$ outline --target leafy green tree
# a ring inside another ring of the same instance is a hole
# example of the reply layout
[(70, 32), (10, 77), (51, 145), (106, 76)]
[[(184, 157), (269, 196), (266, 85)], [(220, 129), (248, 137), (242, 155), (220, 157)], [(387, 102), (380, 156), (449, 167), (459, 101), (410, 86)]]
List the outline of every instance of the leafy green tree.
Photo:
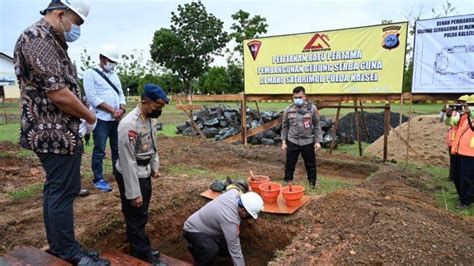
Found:
[(258, 38), (260, 34), (267, 33), (267, 29), (268, 25), (265, 18), (258, 15), (251, 17), (249, 13), (240, 9), (240, 10), (235, 13), (231, 16), (234, 21), (231, 27), (231, 31), (229, 35), (233, 41), (237, 44), (231, 52), (228, 48), (227, 52), (231, 53), (231, 58), (233, 55), (233, 51), (239, 54), (238, 62), (243, 62), (243, 41), (247, 39)]
[(178, 5), (177, 13), (172, 12), (171, 23), (170, 29), (163, 28), (155, 32), (150, 51), (152, 59), (160, 65), (167, 68), (178, 75), (182, 81), (189, 95), (192, 95), (193, 89), (193, 82), (206, 72), (215, 55), (221, 55), (221, 51), (225, 46), (229, 39), (227, 34), (223, 29), (223, 22), (207, 11), (201, 1)]
[(239, 93), (244, 91), (244, 84), (243, 69), (241, 64), (240, 64), (231, 63), (227, 65), (227, 69), (226, 69), (229, 79), (229, 83), (230, 81), (229, 87), (226, 93), (232, 94)]
[(230, 80), (227, 72), (225, 67), (211, 67), (208, 71), (203, 77), (202, 86), (202, 92), (209, 94), (220, 94), (224, 93), (228, 91), (230, 87)]

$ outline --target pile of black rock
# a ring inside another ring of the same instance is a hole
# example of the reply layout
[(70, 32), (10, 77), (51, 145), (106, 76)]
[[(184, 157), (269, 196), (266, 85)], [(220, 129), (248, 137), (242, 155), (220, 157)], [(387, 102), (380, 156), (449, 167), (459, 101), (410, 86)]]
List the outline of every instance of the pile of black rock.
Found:
[[(193, 118), (194, 122), (202, 131), (207, 138), (213, 138), (218, 141), (222, 140), (241, 133), (241, 107), (232, 108), (226, 105), (220, 105), (216, 107), (203, 107), (203, 109), (194, 113)], [(247, 128), (252, 129), (274, 120), (279, 119), (283, 114), (283, 112), (267, 111), (258, 112), (258, 111), (247, 107)], [(263, 144), (264, 145), (277, 145), (281, 144), (280, 134), (281, 132), (281, 125), (260, 133), (248, 138), (248, 143), (255, 145)], [(332, 119), (321, 117), (321, 124), (323, 131), (323, 147), (329, 147), (332, 139), (332, 129), (333, 123)], [(177, 126), (177, 133), (186, 136), (197, 136), (198, 134), (192, 127), (190, 121), (185, 121), (187, 123)]]
[[(360, 111), (358, 114), (359, 119), (360, 133), (361, 141), (369, 143), (373, 143), (384, 134), (384, 112), (377, 113), (365, 112), (362, 114)], [(340, 119), (338, 127), (337, 134), (339, 138), (341, 144), (353, 144), (357, 137), (356, 132), (356, 127), (355, 114), (356, 113), (352, 112)], [(400, 123), (400, 114), (392, 112), (390, 116), (390, 125), (394, 128), (398, 127)], [(406, 116), (402, 116), (402, 123), (407, 122), (409, 118)]]

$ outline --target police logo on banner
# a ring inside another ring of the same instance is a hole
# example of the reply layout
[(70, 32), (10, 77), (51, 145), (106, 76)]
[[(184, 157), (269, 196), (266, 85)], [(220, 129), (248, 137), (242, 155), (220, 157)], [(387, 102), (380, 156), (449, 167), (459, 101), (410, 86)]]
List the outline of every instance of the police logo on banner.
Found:
[(249, 49), (253, 59), (256, 60), (256, 58), (259, 52), (261, 46), (261, 42), (256, 40), (249, 42), (247, 45)]
[(386, 49), (390, 50), (394, 49), (398, 47), (400, 43), (399, 37), (400, 35), (400, 31), (401, 27), (399, 26), (389, 26), (391, 27), (387, 27), (383, 28), (383, 33), (384, 31), (383, 38), (382, 47)]

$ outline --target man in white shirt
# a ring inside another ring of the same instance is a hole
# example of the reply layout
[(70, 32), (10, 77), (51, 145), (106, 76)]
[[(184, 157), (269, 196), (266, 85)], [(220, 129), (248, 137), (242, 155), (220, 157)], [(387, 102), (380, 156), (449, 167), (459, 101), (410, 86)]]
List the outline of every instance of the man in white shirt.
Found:
[(101, 191), (108, 192), (112, 190), (108, 182), (104, 179), (103, 170), (103, 161), (105, 154), (107, 139), (109, 140), (112, 156), (112, 163), (113, 171), (115, 172), (115, 164), (118, 159), (118, 140), (117, 129), (119, 122), (125, 113), (125, 99), (119, 77), (114, 71), (119, 61), (119, 53), (113, 50), (100, 52), (100, 64), (96, 67), (86, 70), (83, 77), (84, 89), (88, 103), (92, 106), (97, 117), (97, 125), (93, 132), (94, 146), (91, 166), (94, 177), (93, 181), (93, 185)]

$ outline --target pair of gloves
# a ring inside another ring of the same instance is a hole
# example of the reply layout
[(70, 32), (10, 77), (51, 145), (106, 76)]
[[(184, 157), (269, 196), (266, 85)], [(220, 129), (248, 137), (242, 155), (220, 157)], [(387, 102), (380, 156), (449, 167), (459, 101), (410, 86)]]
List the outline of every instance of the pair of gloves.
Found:
[(84, 119), (80, 119), (81, 123), (79, 127), (79, 134), (81, 138), (85, 136), (86, 134), (90, 134), (95, 128), (97, 124), (97, 118), (93, 124), (88, 124)]
[(247, 182), (239, 180), (233, 180), (229, 177), (227, 177), (225, 181), (220, 181), (216, 180), (210, 185), (210, 189), (214, 191), (219, 192), (227, 191), (231, 189), (238, 189), (241, 194), (245, 193), (249, 191), (249, 187), (247, 183)]

